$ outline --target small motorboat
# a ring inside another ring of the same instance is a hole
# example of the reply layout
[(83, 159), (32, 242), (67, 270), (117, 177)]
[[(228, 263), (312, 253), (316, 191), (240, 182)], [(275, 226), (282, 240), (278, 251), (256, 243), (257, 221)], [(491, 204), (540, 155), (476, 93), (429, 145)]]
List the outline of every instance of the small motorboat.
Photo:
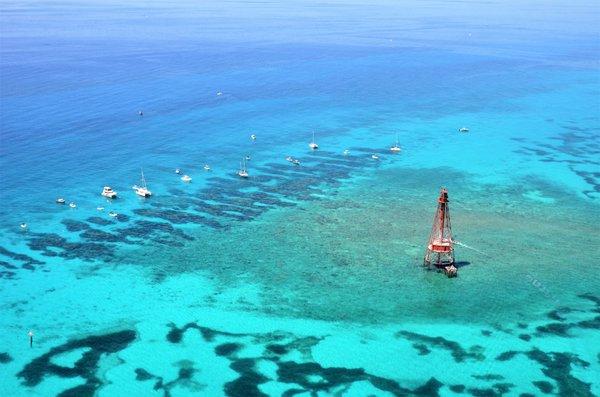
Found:
[(75, 208), (77, 207), (75, 203), (74, 202), (70, 202), (72, 203), (69, 203), (69, 207), (71, 208)]
[(399, 139), (397, 134), (397, 136), (396, 143), (392, 146), (390, 147), (390, 151), (396, 153), (400, 152), (401, 150), (400, 146), (399, 145)]
[(379, 160), (379, 156), (378, 156), (375, 154), (374, 154), (370, 157), (374, 160)]
[(176, 174), (181, 174), (181, 171), (178, 167), (175, 171)]
[(21, 229), (27, 229), (28, 226), (27, 223), (21, 223), (20, 226)]
[(251, 137), (251, 140), (255, 141), (257, 137), (256, 136), (255, 134), (251, 134), (250, 139)]
[(245, 157), (242, 162), (240, 164), (240, 168), (237, 173), (238, 176), (242, 178), (247, 178), (249, 177), (249, 173), (248, 173), (246, 168)]
[(66, 200), (63, 198), (57, 198), (56, 201), (57, 204), (61, 204), (61, 205), (66, 203)]
[(181, 178), (182, 181), (187, 183), (192, 181), (192, 178), (191, 177), (187, 175), (183, 175)]
[(221, 96), (223, 93), (220, 91), (216, 93), (217, 96)]
[(211, 167), (207, 164), (205, 164), (203, 168), (204, 170), (209, 171), (211, 170)]
[(141, 109), (139, 112), (138, 110), (138, 115), (141, 116), (143, 116), (143, 112)]
[(463, 127), (458, 130), (458, 131), (462, 133), (467, 133), (469, 132), (469, 128), (465, 127)]
[(350, 151), (347, 149), (346, 148), (343, 152), (343, 156), (344, 155), (346, 156), (350, 154)]
[(313, 138), (311, 142), (309, 143), (309, 147), (313, 150), (319, 149), (317, 148), (319, 147), (318, 145), (315, 141), (315, 134), (313, 130)]
[(251, 160), (251, 156), (250, 155), (246, 155), (245, 157), (246, 161), (250, 161)]
[(110, 211), (109, 214), (109, 216), (114, 218), (118, 216), (118, 213), (114, 212), (115, 211)]
[(295, 165), (300, 165), (300, 160), (296, 159), (291, 156), (287, 156), (286, 159), (289, 162)]
[(141, 196), (142, 197), (150, 197), (152, 194), (150, 190), (147, 187), (146, 181), (143, 172), (143, 170), (141, 170), (141, 181), (142, 185), (141, 186), (135, 185), (132, 187), (137, 195)]
[(117, 193), (110, 187), (109, 186), (105, 186), (101, 194), (103, 196), (110, 199), (113, 199), (117, 197)]
[(104, 209), (104, 207), (100, 206), (98, 206), (97, 209), (99, 211), (103, 211)]

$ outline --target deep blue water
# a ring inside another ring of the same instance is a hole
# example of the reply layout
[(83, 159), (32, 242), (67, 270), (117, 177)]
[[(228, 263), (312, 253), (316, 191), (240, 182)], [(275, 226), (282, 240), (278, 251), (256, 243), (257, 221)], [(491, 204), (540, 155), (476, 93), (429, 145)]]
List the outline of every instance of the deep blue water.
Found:
[[(156, 393), (246, 396), (257, 389), (269, 395), (280, 395), (289, 388), (347, 395), (416, 393), (422, 386), (428, 395), (486, 391), (501, 394), (538, 393), (546, 386), (559, 395), (599, 395), (598, 327), (599, 265), (587, 261), (600, 253), (595, 225), (600, 218), (600, 137), (599, 5), (595, 2), (404, 1), (334, 1), (323, 3), (303, 1), (153, 2), (4, 1), (0, 5), (0, 265), (0, 353), (7, 352), (0, 383), (3, 395), (53, 395), (85, 383), (78, 395), (149, 395), (158, 376), (166, 380)], [(502, 256), (502, 265), (496, 272), (483, 271), (493, 260), (464, 249), (461, 256), (469, 262), (454, 285), (413, 265), (421, 258), (438, 187), (449, 186), (462, 240)], [(62, 377), (35, 359), (50, 351), (66, 367), (77, 368), (82, 351), (106, 352), (103, 340), (120, 342), (86, 371)], [(193, 323), (213, 330), (218, 337), (186, 338), (181, 343), (167, 333)], [(142, 167), (154, 197), (138, 200), (131, 189)], [(233, 177), (242, 156), (251, 155), (247, 185)], [(120, 197), (112, 203), (99, 196), (104, 185), (115, 187)], [(235, 381), (255, 371), (271, 380), (256, 384)], [(390, 246), (395, 249), (389, 268), (368, 267), (382, 260)], [(450, 296), (466, 306), (458, 313), (443, 306)], [(387, 149), (398, 136), (404, 152), (393, 157)], [(313, 130), (322, 149), (315, 154), (307, 149)], [(36, 329), (36, 343), (31, 350), (25, 341), (28, 329)], [(303, 166), (291, 169), (284, 156), (301, 157)], [(349, 372), (335, 377), (321, 368), (344, 367)], [(53, 203), (58, 196), (78, 204), (75, 209)], [(181, 183), (175, 167), (192, 176), (192, 184)], [(301, 363), (321, 366), (309, 374), (294, 365)], [(413, 374), (397, 374), (410, 363), (415, 367)], [(557, 267), (567, 266), (565, 277), (555, 277)], [(255, 370), (244, 367), (251, 356)]]

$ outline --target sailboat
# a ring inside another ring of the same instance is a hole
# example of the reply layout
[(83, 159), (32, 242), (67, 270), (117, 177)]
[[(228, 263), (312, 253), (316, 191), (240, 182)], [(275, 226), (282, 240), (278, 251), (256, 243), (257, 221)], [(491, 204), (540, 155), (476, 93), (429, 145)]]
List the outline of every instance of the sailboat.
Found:
[(237, 173), (238, 176), (243, 178), (247, 178), (249, 177), (249, 173), (247, 171), (246, 166), (245, 159), (244, 157), (241, 163), (240, 161), (240, 169)]
[(395, 144), (391, 147), (390, 146), (390, 151), (397, 153), (401, 151), (401, 149), (399, 145), (399, 139), (397, 134), (397, 139)]
[(132, 187), (137, 195), (141, 196), (142, 197), (148, 197), (152, 195), (151, 191), (149, 190), (148, 190), (145, 178), (143, 173), (143, 169), (141, 169), (141, 180), (142, 186), (135, 185)]
[(313, 138), (311, 143), (309, 143), (309, 147), (313, 150), (314, 150), (318, 149), (318, 145), (315, 141), (315, 133), (313, 130), (312, 136), (313, 134)]

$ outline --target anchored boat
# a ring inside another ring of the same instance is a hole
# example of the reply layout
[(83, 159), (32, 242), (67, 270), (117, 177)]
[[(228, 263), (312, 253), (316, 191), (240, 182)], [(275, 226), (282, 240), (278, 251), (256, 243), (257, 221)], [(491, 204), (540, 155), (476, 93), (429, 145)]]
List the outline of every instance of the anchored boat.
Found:
[(249, 177), (249, 173), (247, 172), (245, 158), (243, 158), (243, 160), (240, 164), (240, 168), (237, 173), (238, 176), (242, 178), (247, 178)]
[(141, 186), (135, 185), (132, 187), (137, 195), (138, 195), (142, 197), (148, 197), (152, 195), (151, 191), (147, 188), (147, 186), (145, 178), (143, 172), (142, 168), (141, 171)]
[(399, 139), (397, 134), (397, 136), (396, 143), (394, 145), (390, 147), (390, 151), (397, 153), (401, 151), (401, 149), (399, 145)]
[(312, 134), (313, 138), (311, 142), (309, 143), (309, 147), (313, 150), (319, 149), (317, 148), (319, 147), (318, 145), (315, 141), (315, 133), (313, 130)]
[(110, 199), (113, 199), (117, 197), (117, 193), (109, 186), (105, 186), (101, 194), (103, 196)]

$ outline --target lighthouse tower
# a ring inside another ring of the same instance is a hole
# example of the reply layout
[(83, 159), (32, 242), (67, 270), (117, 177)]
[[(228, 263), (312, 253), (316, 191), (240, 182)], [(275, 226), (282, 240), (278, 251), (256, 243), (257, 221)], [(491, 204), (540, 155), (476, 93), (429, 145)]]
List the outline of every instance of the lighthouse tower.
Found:
[(450, 270), (455, 272), (454, 264), (455, 260), (449, 210), (448, 201), (449, 203), (447, 189), (441, 188), (440, 194), (438, 200), (437, 210), (434, 218), (433, 225), (424, 258), (424, 265), (428, 266), (433, 265), (448, 272)]

